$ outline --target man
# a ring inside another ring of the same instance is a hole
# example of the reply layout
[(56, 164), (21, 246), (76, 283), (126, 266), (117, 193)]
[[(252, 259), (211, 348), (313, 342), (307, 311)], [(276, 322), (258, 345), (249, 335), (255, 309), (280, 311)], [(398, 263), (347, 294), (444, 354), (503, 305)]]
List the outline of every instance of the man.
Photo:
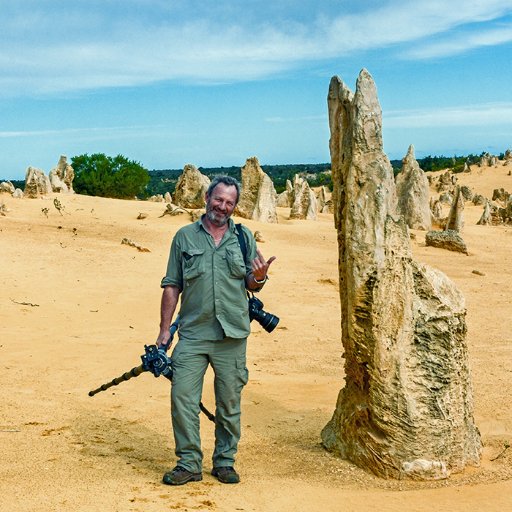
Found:
[(160, 332), (156, 344), (160, 346), (168, 343), (170, 336), (169, 328), (180, 296), (181, 300), (179, 315), (179, 341), (172, 355), (173, 377), (171, 395), (171, 408), (177, 466), (162, 477), (165, 484), (173, 485), (202, 480), (202, 455), (199, 428), (199, 408), (205, 371), (210, 363), (215, 373), (214, 387), (216, 400), (215, 427), (215, 444), (212, 474), (224, 483), (239, 483), (239, 476), (234, 467), (234, 459), (240, 437), (240, 406), (241, 392), (248, 379), (246, 364), (246, 343), (250, 328), (246, 290), (259, 291), (267, 280), (268, 269), (275, 256), (266, 261), (257, 247), (253, 236), (246, 227), (241, 228), (247, 246), (247, 258), (245, 262), (238, 240), (238, 230), (231, 216), (239, 199), (240, 187), (236, 180), (227, 176), (219, 176), (212, 181), (205, 196), (207, 213), (198, 221), (179, 229), (172, 242), (166, 276), (162, 280), (162, 293)]

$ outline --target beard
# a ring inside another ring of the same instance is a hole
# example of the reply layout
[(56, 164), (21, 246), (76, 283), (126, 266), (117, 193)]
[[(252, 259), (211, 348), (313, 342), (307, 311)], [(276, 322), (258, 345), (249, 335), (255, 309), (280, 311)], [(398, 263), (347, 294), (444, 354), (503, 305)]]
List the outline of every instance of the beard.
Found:
[(206, 215), (209, 221), (216, 226), (220, 227), (225, 225), (228, 221), (230, 217), (230, 213), (222, 213), (214, 210), (208, 201), (206, 204)]

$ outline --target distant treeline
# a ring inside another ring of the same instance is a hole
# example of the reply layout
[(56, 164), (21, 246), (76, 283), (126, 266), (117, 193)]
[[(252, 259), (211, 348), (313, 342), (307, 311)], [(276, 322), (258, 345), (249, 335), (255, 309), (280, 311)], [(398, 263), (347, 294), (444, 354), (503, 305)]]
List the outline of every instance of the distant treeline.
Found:
[[(277, 194), (285, 190), (287, 180), (293, 181), (294, 175), (299, 174), (305, 178), (312, 187), (323, 185), (332, 190), (332, 179), (330, 171), (330, 163), (313, 164), (261, 165), (262, 170), (272, 179)], [(451, 157), (441, 156), (429, 156), (417, 159), (420, 168), (427, 172), (449, 169), (453, 172), (462, 172), (465, 164), (471, 165), (479, 163), (485, 152), (478, 155), (471, 154), (464, 156), (455, 156)], [(145, 189), (143, 196), (148, 197), (159, 194), (163, 195), (167, 192), (173, 193), (178, 179), (183, 172), (183, 169), (148, 170), (150, 179)], [(217, 175), (229, 175), (241, 181), (241, 167), (235, 166), (228, 167), (198, 167), (199, 171), (211, 179)], [(399, 173), (402, 167), (402, 160), (391, 160), (392, 167), (395, 175)], [(25, 184), (24, 180), (10, 180), (15, 187), (23, 189)], [(500, 153), (499, 159), (504, 159), (504, 153)]]
[[(293, 181), (294, 175), (299, 174), (305, 177), (311, 186), (325, 185), (332, 188), (332, 182), (330, 174), (330, 163), (321, 163), (319, 164), (298, 164), (276, 165), (261, 165), (262, 170), (272, 179), (277, 194), (285, 190), (287, 180)], [(148, 195), (164, 194), (167, 192), (173, 193), (178, 179), (184, 169), (166, 169), (164, 170), (155, 170), (149, 171), (150, 181), (147, 187)], [(210, 167), (212, 168), (199, 167), (198, 169), (202, 174), (207, 176), (211, 179), (217, 175), (229, 175), (241, 181), (241, 167), (232, 166), (230, 167)]]
[[(287, 180), (293, 181), (294, 175), (299, 174), (305, 178), (312, 187), (323, 185), (332, 190), (332, 178), (330, 172), (331, 167), (330, 163), (321, 163), (318, 164), (261, 165), (262, 170), (272, 179), (276, 192), (280, 193), (285, 190)], [(427, 172), (445, 169), (450, 169), (454, 172), (462, 172), (465, 162), (469, 165), (478, 163), (484, 154), (479, 155), (455, 156), (451, 157), (441, 156), (429, 156), (417, 159), (420, 168)], [(168, 192), (173, 193), (178, 179), (184, 169), (149, 170), (150, 178), (147, 190), (149, 196)], [(229, 175), (241, 181), (241, 167), (233, 166), (229, 167), (198, 168), (201, 173), (211, 178), (216, 175)], [(392, 167), (395, 175), (399, 173), (402, 167), (402, 160), (391, 160)], [(505, 154), (501, 154), (499, 158), (503, 158)]]
[[(471, 165), (479, 163), (482, 157), (486, 153), (482, 153), (479, 155), (470, 154), (466, 156), (455, 156), (451, 157), (441, 156), (429, 156), (422, 158), (418, 158), (417, 161), (421, 169), (426, 172), (439, 171), (437, 170), (449, 169), (455, 173), (462, 172), (465, 164)], [(402, 160), (391, 160), (391, 162), (395, 175), (401, 171), (402, 165)], [(499, 156), (500, 160), (504, 158), (504, 152)]]

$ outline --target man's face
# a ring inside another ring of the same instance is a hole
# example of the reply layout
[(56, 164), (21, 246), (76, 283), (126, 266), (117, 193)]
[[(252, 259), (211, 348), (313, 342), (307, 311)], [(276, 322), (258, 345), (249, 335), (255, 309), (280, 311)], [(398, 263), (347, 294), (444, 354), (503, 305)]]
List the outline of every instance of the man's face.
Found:
[(226, 224), (233, 212), (236, 205), (237, 193), (235, 186), (227, 186), (220, 182), (212, 191), (211, 195), (206, 194), (206, 216), (213, 225), (220, 227)]

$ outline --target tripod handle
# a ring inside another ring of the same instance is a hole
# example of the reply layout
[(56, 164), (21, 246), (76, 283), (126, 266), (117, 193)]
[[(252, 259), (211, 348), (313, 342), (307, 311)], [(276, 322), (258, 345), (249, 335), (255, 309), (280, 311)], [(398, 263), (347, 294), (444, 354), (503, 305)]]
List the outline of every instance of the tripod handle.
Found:
[(160, 348), (167, 352), (173, 340), (174, 336), (177, 331), (179, 327), (179, 315), (178, 315), (175, 320), (170, 326), (170, 337), (168, 341), (165, 345), (160, 345), (159, 349)]

